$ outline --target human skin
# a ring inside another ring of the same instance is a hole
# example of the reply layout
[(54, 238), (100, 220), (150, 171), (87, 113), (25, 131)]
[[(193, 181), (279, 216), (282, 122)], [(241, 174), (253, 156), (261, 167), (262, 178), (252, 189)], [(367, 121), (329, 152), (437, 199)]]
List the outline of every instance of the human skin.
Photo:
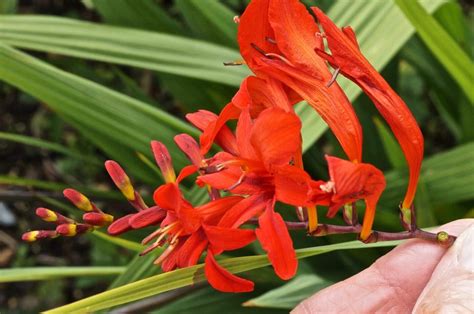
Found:
[[(296, 314), (321, 313), (411, 313), (421, 293), (430, 280), (434, 271), (449, 248), (418, 239), (414, 239), (402, 244), (379, 259), (367, 269), (345, 280), (331, 286), (315, 294), (298, 305), (291, 313)], [(439, 228), (453, 235), (458, 235), (471, 226), (474, 226), (474, 219), (464, 219), (449, 223)]]

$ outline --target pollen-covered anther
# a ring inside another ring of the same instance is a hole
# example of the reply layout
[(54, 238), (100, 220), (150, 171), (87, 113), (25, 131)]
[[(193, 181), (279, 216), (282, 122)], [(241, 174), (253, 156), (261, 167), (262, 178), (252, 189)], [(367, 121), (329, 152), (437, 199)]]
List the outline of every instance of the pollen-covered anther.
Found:
[(127, 199), (127, 200), (131, 201), (135, 200), (135, 191), (133, 186), (131, 183), (130, 179), (122, 168), (117, 162), (111, 160), (105, 161), (105, 167), (111, 178), (117, 187)]
[(34, 242), (41, 239), (50, 238), (55, 238), (59, 235), (56, 231), (52, 230), (34, 230), (36, 231), (31, 231), (27, 232), (22, 235), (22, 240), (28, 242)]
[(62, 224), (56, 227), (56, 231), (59, 235), (68, 237), (72, 237), (81, 234), (85, 233), (91, 230), (92, 226), (84, 224), (77, 224), (70, 223), (66, 224)]
[(233, 17), (233, 22), (237, 24), (241, 23), (240, 22), (240, 17), (237, 15)]
[(335, 183), (332, 181), (328, 181), (327, 183), (320, 185), (320, 189), (323, 191), (327, 193), (335, 193)]
[(84, 211), (89, 212), (94, 210), (94, 207), (88, 198), (84, 195), (76, 190), (70, 188), (63, 190), (63, 193), (64, 197), (68, 199), (73, 205), (80, 209)]
[(88, 224), (96, 226), (102, 226), (107, 225), (113, 222), (114, 218), (112, 215), (101, 213), (91, 212), (93, 213), (85, 213), (83, 216), (83, 221)]

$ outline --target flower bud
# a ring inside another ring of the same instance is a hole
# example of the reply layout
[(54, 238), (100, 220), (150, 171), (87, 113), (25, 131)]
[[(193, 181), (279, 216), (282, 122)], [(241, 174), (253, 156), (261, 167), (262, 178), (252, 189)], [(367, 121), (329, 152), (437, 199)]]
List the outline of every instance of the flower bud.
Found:
[(39, 217), (43, 220), (49, 222), (54, 222), (58, 224), (71, 223), (73, 223), (73, 220), (62, 215), (58, 213), (46, 208), (41, 207), (36, 209), (36, 215)]
[(56, 227), (56, 231), (59, 235), (68, 237), (72, 237), (77, 235), (82, 234), (88, 231), (93, 227), (90, 226), (85, 224), (81, 224), (67, 223), (68, 224), (63, 224), (59, 225)]
[(113, 222), (114, 218), (113, 216), (108, 214), (102, 213), (90, 212), (92, 213), (85, 213), (83, 216), (83, 221), (88, 224), (96, 226), (103, 226), (109, 224)]
[(151, 144), (152, 151), (154, 155), (156, 162), (161, 170), (162, 174), (166, 183), (176, 182), (176, 176), (173, 167), (171, 157), (166, 147), (160, 142), (156, 141), (152, 141)]
[(84, 195), (76, 190), (70, 188), (63, 190), (63, 195), (75, 206), (80, 209), (84, 211), (89, 212), (94, 210), (94, 208), (92, 204), (88, 198)]
[(36, 231), (31, 231), (27, 232), (22, 235), (22, 240), (26, 242), (33, 242), (37, 240), (48, 238), (55, 238), (59, 235), (56, 231), (52, 230), (34, 230)]
[(105, 161), (105, 166), (110, 176), (117, 187), (127, 199), (127, 200), (131, 201), (135, 200), (135, 191), (128, 176), (122, 168), (117, 162), (111, 160)]

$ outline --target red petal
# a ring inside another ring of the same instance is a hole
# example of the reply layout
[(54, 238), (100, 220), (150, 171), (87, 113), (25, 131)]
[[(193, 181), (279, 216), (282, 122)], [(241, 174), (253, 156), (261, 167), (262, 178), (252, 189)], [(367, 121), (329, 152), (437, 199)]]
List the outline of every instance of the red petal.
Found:
[(204, 231), (200, 229), (196, 232), (192, 233), (185, 241), (181, 248), (180, 247), (179, 253), (177, 259), (177, 265), (181, 268), (195, 265), (198, 261), (204, 250), (207, 246), (208, 242), (205, 235)]
[(239, 152), (239, 156), (243, 158), (253, 160), (257, 159), (255, 151), (250, 142), (250, 139), (253, 123), (248, 109), (244, 109), (241, 113), (237, 124), (236, 133), (237, 144)]
[(301, 68), (318, 77), (322, 80), (325, 76), (329, 79), (323, 72), (329, 73), (327, 66), (324, 60), (315, 53), (315, 48), (323, 48), (322, 43), (322, 37), (317, 35), (319, 29), (313, 18), (309, 13), (304, 5), (297, 0), (271, 0), (269, 8), (269, 20), (275, 34), (276, 42), (283, 55), (291, 61), (296, 66)]
[(141, 211), (131, 217), (129, 221), (130, 226), (134, 229), (138, 229), (153, 225), (159, 224), (166, 216), (166, 211), (158, 206), (155, 206)]
[(248, 280), (239, 277), (232, 274), (220, 266), (216, 261), (211, 251), (208, 252), (205, 262), (205, 273), (209, 283), (215, 289), (224, 292), (232, 292), (236, 293), (241, 292), (246, 292), (253, 291), (254, 287), (254, 283)]
[(276, 274), (281, 278), (285, 280), (289, 279), (294, 276), (297, 270), (298, 264), (295, 251), (293, 247), (293, 243), (283, 219), (279, 214), (274, 212), (272, 206), (268, 206), (264, 213), (259, 219), (259, 228), (256, 229), (256, 235), (264, 250), (268, 253), (268, 257), (274, 268)]
[(197, 172), (199, 168), (194, 165), (189, 165), (187, 166), (186, 166), (182, 169), (181, 170), (176, 180), (177, 185), (178, 184), (183, 180), (189, 176)]
[(362, 153), (362, 129), (354, 110), (344, 94), (338, 95), (331, 90), (334, 84), (329, 89), (326, 85), (327, 82), (320, 80), (299, 69), (290, 66), (282, 62), (275, 60), (266, 59), (265, 61), (269, 66), (265, 69), (266, 73), (279, 80), (284, 84), (291, 88), (310, 104), (326, 122), (340, 143), (345, 152), (351, 160), (355, 160), (360, 161)]
[(372, 209), (375, 209), (377, 202), (385, 187), (385, 180), (382, 172), (378, 169), (370, 164), (362, 163), (357, 164), (345, 160), (330, 156), (326, 156), (328, 163), (330, 177), (334, 184), (335, 192), (332, 198), (332, 204), (327, 216), (334, 216), (338, 209), (344, 204), (353, 202), (360, 199), (365, 199)]
[[(237, 152), (237, 147), (235, 137), (229, 127), (223, 125), (217, 134), (215, 138), (215, 142), (225, 151), (234, 154)], [(218, 118), (218, 116), (211, 112), (204, 110), (199, 110), (198, 112), (187, 114), (186, 117), (190, 122), (202, 131), (206, 129), (210, 124), (215, 122)]]
[(196, 210), (189, 204), (187, 204), (183, 202), (181, 207), (177, 210), (177, 215), (186, 233), (191, 233), (197, 230), (201, 225), (202, 219)]
[(207, 237), (209, 241), (212, 246), (214, 252), (218, 254), (222, 251), (236, 250), (245, 246), (254, 241), (256, 237), (254, 230), (247, 230), (241, 229), (227, 228), (216, 226), (209, 226), (203, 225)]
[(213, 222), (216, 218), (219, 219), (221, 218), (223, 214), (236, 204), (244, 199), (243, 197), (239, 196), (228, 196), (230, 197), (225, 197), (214, 200), (202, 205), (195, 208), (199, 215), (203, 217), (204, 221), (209, 224)]
[(174, 183), (168, 183), (161, 186), (156, 189), (153, 195), (153, 199), (158, 206), (166, 210), (170, 210), (175, 211), (181, 206), (181, 200), (182, 196), (176, 184)]
[(245, 60), (248, 66), (255, 72), (258, 68), (258, 59), (262, 58), (261, 53), (256, 50), (252, 45), (255, 45), (267, 53), (279, 53), (278, 46), (272, 43), (267, 39), (275, 39), (274, 34), (268, 20), (268, 12), (269, 0), (252, 0), (240, 18), (240, 22), (238, 30), (238, 41), (241, 55)]
[(279, 165), (288, 164), (295, 155), (301, 144), (301, 120), (293, 113), (288, 113), (276, 108), (270, 108), (261, 113), (255, 122), (251, 135), (251, 141), (253, 146), (256, 150), (267, 168), (271, 169), (272, 165)]
[(265, 207), (271, 195), (255, 194), (245, 199), (238, 203), (226, 212), (219, 223), (219, 226), (223, 227), (234, 228), (238, 227), (261, 212)]
[(180, 134), (176, 136), (175, 135), (174, 140), (178, 147), (185, 153), (188, 158), (196, 167), (200, 167), (203, 156), (201, 155), (198, 143), (189, 135), (187, 134)]
[(109, 234), (114, 236), (119, 235), (123, 233), (132, 229), (130, 225), (129, 220), (135, 215), (133, 214), (129, 214), (116, 220), (108, 227), (107, 231)]
[[(360, 86), (363, 90), (371, 99), (380, 113), (387, 122), (401, 146), (409, 165), (410, 179), (402, 207), (409, 208), (413, 201), (421, 167), (421, 163), (423, 158), (424, 142), (422, 133), (414, 117), (406, 105), (403, 101), (361, 53), (357, 44), (353, 31), (346, 28), (341, 31), (322, 11), (317, 8), (313, 8), (313, 10), (324, 29), (331, 54), (330, 62), (336, 67), (340, 68), (342, 74), (343, 74)], [(321, 51), (318, 51), (324, 57), (328, 56)]]
[(308, 202), (311, 195), (312, 188), (311, 187), (311, 178), (304, 170), (290, 165), (284, 165), (286, 166), (281, 166), (274, 169), (275, 189), (275, 195), (278, 201), (295, 206), (305, 206)]
[(201, 154), (204, 155), (208, 152), (212, 145), (216, 137), (219, 133), (222, 128), (224, 127), (226, 122), (232, 119), (237, 119), (239, 114), (240, 114), (240, 110), (231, 103), (230, 103), (224, 107), (219, 116), (215, 121), (209, 124), (202, 134), (200, 138), (201, 150)]

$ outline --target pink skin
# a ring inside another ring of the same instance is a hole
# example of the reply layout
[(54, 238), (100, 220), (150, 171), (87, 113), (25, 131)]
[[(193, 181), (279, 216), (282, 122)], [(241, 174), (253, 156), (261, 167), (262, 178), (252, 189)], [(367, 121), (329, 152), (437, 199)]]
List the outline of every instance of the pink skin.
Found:
[[(379, 259), (367, 269), (352, 277), (331, 286), (315, 294), (298, 305), (291, 313), (295, 314), (324, 313), (411, 313), (414, 306), (419, 296), (430, 279), (434, 270), (448, 248), (421, 240), (415, 239), (406, 242)], [(474, 219), (462, 219), (445, 225), (439, 228), (453, 235), (458, 235), (474, 223)]]

